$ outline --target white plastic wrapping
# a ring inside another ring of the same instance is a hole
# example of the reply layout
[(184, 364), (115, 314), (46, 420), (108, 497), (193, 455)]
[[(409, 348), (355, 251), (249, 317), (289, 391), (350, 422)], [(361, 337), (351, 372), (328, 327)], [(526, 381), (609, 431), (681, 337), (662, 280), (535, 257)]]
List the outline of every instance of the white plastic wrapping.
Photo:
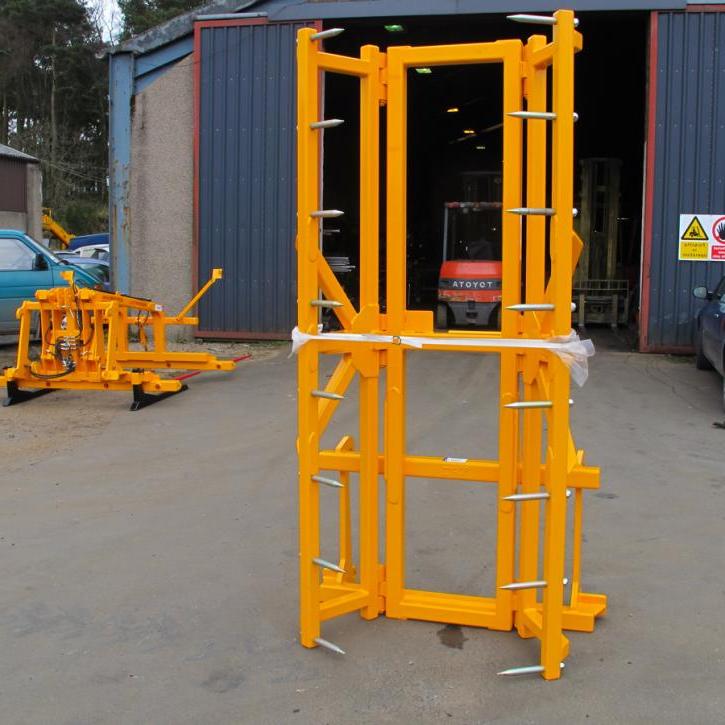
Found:
[(450, 336), (435, 338), (402, 335), (397, 336), (367, 333), (350, 333), (340, 332), (322, 333), (320, 325), (320, 331), (316, 336), (301, 332), (296, 326), (292, 331), (292, 348), (290, 356), (296, 354), (300, 347), (312, 339), (351, 342), (396, 344), (417, 349), (439, 347), (448, 347), (465, 346), (472, 349), (499, 348), (530, 349), (539, 349), (550, 350), (559, 356), (569, 369), (573, 380), (580, 388), (586, 382), (588, 375), (588, 358), (595, 354), (595, 349), (591, 339), (581, 340), (573, 329), (568, 336), (545, 339), (507, 338), (466, 338)]

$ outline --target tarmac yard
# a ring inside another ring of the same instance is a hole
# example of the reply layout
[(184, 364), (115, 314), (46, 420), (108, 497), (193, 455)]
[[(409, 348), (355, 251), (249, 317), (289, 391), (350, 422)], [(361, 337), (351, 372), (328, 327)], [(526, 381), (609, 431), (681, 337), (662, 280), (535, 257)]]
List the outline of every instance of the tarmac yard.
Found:
[[(135, 413), (128, 412), (129, 394), (59, 392), (0, 411), (0, 691), (1, 723), (95, 724), (100, 723), (720, 723), (725, 709), (725, 577), (725, 432), (711, 424), (723, 419), (717, 375), (696, 371), (691, 360), (598, 350), (586, 386), (573, 390), (572, 431), (589, 464), (602, 467), (602, 488), (585, 496), (584, 589), (609, 595), (609, 610), (593, 634), (570, 633), (571, 653), (562, 679), (549, 684), (538, 677), (499, 678), (496, 671), (537, 662), (538, 642), (505, 633), (383, 618), (367, 622), (354, 615), (324, 624), (323, 636), (347, 650), (343, 657), (297, 644), (296, 375), (285, 346), (264, 359), (241, 363), (234, 373), (193, 377), (187, 392)], [(475, 594), (492, 594), (495, 532), (494, 486), (415, 479), (408, 482), (408, 585)], [(497, 362), (495, 356), (415, 352), (410, 355), (408, 445), (411, 452), (445, 456), (495, 457)], [(335, 491), (323, 494), (323, 552), (334, 559), (336, 530)], [(354, 392), (332, 420), (333, 439), (357, 430)]]

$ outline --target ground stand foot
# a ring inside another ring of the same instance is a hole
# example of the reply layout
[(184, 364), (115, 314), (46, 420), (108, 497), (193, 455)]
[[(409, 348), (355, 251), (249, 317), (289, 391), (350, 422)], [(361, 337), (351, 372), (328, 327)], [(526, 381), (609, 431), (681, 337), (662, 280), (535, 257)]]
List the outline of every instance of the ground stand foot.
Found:
[(43, 388), (31, 390), (20, 390), (16, 382), (12, 381), (6, 382), (7, 392), (7, 397), (3, 399), (2, 406), (6, 407), (27, 401), (54, 391), (52, 388)]
[(165, 392), (156, 394), (146, 393), (143, 389), (142, 385), (133, 385), (133, 401), (129, 411), (136, 411), (146, 407), (174, 395), (176, 395), (188, 389), (187, 385), (183, 384), (178, 391)]

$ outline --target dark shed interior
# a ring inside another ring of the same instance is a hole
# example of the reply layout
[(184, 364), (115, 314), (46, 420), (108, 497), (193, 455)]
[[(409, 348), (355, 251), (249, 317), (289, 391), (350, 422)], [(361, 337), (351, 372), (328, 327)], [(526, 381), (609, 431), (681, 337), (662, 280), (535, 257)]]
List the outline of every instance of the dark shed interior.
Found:
[[(493, 201), (500, 200), (502, 83), (498, 65), (434, 67), (429, 73), (410, 72), (408, 108), (408, 296), (410, 308), (433, 309), (436, 303), (437, 282), (443, 251), (444, 203), (454, 201)], [(635, 321), (639, 282), (646, 92), (647, 13), (580, 13), (585, 48), (576, 58), (576, 108), (581, 118), (575, 126), (575, 159), (617, 159), (621, 160), (616, 219), (616, 277), (628, 280), (629, 321)], [(358, 133), (359, 100), (357, 79), (328, 73), (325, 83), (325, 118), (345, 118), (346, 124), (324, 134), (324, 206), (346, 210), (345, 216), (326, 223), (323, 244), (327, 257), (348, 257), (352, 268), (358, 264)], [(344, 33), (325, 42), (327, 51), (357, 56), (362, 45), (425, 45), (491, 41), (547, 33), (549, 29), (513, 23), (498, 15), (346, 20)], [(485, 212), (472, 219), (458, 218), (458, 235), (486, 236), (495, 255), (500, 214)], [(355, 269), (339, 274), (352, 299), (357, 298)], [(381, 250), (385, 245), (384, 182), (381, 191)], [(592, 229), (604, 223), (604, 211), (591, 208)], [(575, 164), (575, 196), (582, 188), (582, 164)]]

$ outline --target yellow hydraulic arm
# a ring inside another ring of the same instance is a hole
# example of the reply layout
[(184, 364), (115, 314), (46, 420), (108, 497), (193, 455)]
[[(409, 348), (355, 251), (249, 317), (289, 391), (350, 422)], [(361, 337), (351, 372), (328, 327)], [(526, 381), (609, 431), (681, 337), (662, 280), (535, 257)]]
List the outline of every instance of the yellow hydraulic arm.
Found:
[(76, 235), (71, 234), (64, 229), (52, 216), (52, 210), (49, 208), (43, 208), (42, 221), (43, 230), (51, 234), (60, 241), (63, 246), (67, 248), (71, 241)]

